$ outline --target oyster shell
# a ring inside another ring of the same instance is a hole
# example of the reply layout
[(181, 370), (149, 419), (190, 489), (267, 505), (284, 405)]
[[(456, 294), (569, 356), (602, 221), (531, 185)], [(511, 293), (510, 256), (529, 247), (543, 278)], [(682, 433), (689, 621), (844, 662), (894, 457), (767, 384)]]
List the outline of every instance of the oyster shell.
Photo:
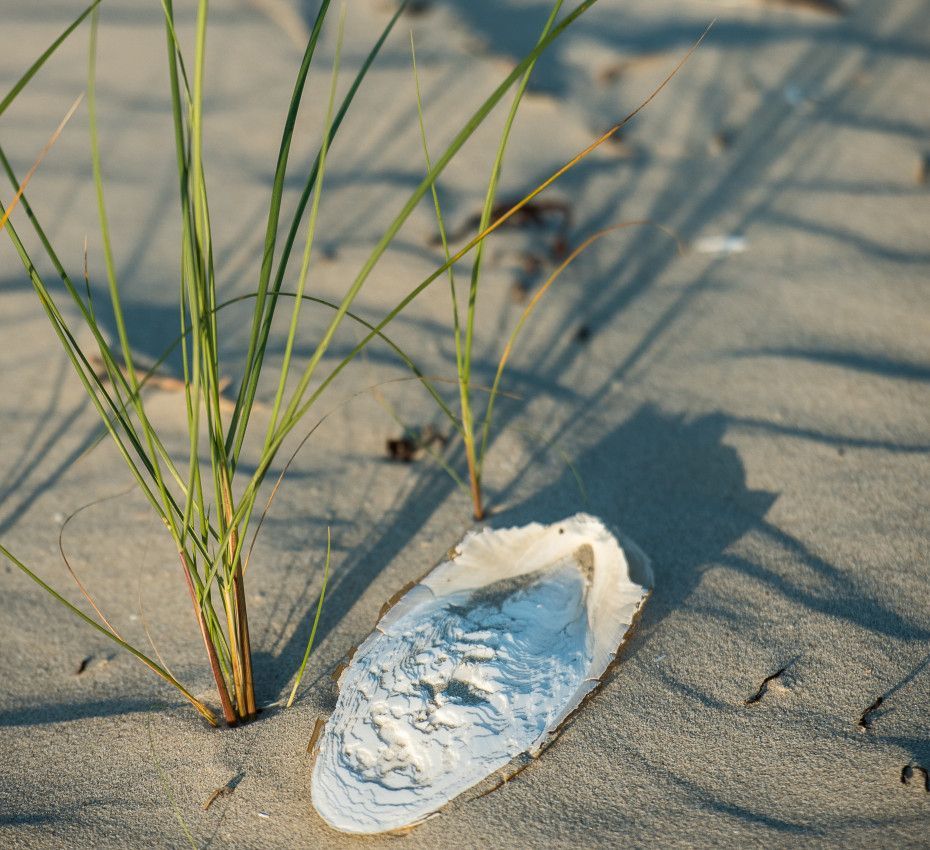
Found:
[(311, 780), (314, 807), (329, 824), (348, 833), (374, 833), (411, 827), (524, 752), (537, 754), (599, 681), (618, 651), (647, 595), (651, 580), (647, 559), (632, 545), (623, 550), (603, 522), (580, 513), (559, 523), (470, 532), (449, 556), (390, 606), (340, 676), (338, 702), (322, 733)]

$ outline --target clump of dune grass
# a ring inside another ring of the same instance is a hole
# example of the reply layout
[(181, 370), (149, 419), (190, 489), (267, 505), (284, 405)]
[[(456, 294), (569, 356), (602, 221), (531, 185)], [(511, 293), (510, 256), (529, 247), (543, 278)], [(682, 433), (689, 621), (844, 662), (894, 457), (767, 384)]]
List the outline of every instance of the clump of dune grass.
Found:
[[(447, 406), (441, 406), (461, 438), (467, 465), (468, 481), (474, 519), (480, 521), (485, 517), (486, 505), (482, 487), (482, 473), (487, 455), (496, 399), (500, 393), (502, 376), (517, 339), (527, 321), (551, 286), (574, 261), (589, 248), (604, 237), (626, 228), (646, 225), (658, 227), (676, 242), (680, 252), (683, 248), (675, 234), (659, 223), (648, 220), (628, 220), (603, 228), (586, 237), (562, 259), (530, 299), (503, 345), (490, 390), (475, 387), (472, 380), (472, 365), (477, 321), (477, 307), (486, 237), (553, 183), (617, 133), (657, 96), (688, 59), (707, 34), (709, 26), (671, 72), (640, 105), (609, 129), (496, 220), (492, 221), (501, 173), (513, 125), (535, 65), (535, 56), (526, 66), (518, 82), (495, 153), (478, 227), (478, 235), (453, 256), (435, 182), (430, 187), (450, 287), (453, 336), (461, 415), (451, 415)], [(474, 247), (463, 322), (454, 268), (455, 262)], [(428, 142), (417, 71), (415, 46), (411, 34), (411, 48), (421, 140), (428, 174), (433, 170)], [(550, 36), (564, 0), (557, 0), (542, 30), (538, 44), (543, 44)], [(475, 389), (486, 395), (484, 412), (479, 416), (475, 408)], [(448, 469), (457, 481), (462, 481), (453, 469)]]
[[(619, 128), (601, 138), (497, 220), (491, 222), (488, 201), (479, 233), (407, 294), (378, 324), (368, 324), (362, 340), (322, 376), (324, 357), (344, 320), (360, 321), (350, 307), (399, 230), (465, 142), (514, 85), (525, 88), (526, 75), (546, 48), (597, 1), (584, 0), (557, 21), (562, 2), (556, 2), (539, 42), (472, 114), (404, 202), (337, 303), (307, 294), (320, 199), (324, 190), (327, 155), (359, 88), (406, 5), (403, 1), (366, 57), (341, 103), (335, 97), (340, 52), (338, 45), (329, 83), (327, 114), (317, 154), (290, 220), (282, 220), (282, 202), (294, 129), (314, 55), (331, 2), (323, 0), (311, 30), (285, 118), (270, 196), (260, 272), (254, 291), (246, 298), (220, 304), (217, 298), (210, 210), (202, 157), (204, 78), (209, 12), (209, 0), (198, 0), (193, 52), (185, 57), (175, 30), (175, 0), (162, 0), (176, 153), (180, 223), (179, 334), (189, 446), (186, 459), (172, 456), (148, 415), (143, 390), (149, 376), (136, 367), (111, 243), (96, 118), (96, 37), (100, 0), (94, 0), (29, 68), (0, 102), (1, 116), (55, 51), (89, 16), (91, 28), (87, 91), (92, 158), (110, 309), (116, 321), (116, 343), (104, 338), (88, 286), (83, 293), (65, 268), (28, 201), (21, 181), (0, 147), (0, 161), (16, 192), (13, 203), (0, 207), (3, 223), (52, 327), (89, 398), (139, 488), (172, 537), (215, 683), (223, 718), (229, 724), (252, 719), (257, 713), (245, 587), (248, 559), (258, 528), (252, 528), (260, 490), (286, 440), (301, 424), (339, 373), (375, 338), (386, 341), (467, 436), (471, 479), (478, 492), (475, 513), (481, 515), (480, 474), (469, 388), (471, 342), (475, 319), (469, 312), (459, 365), (463, 416), (457, 417), (403, 350), (384, 335), (384, 328), (417, 296), (524, 205)], [(262, 376), (274, 317), (282, 302), (291, 306), (282, 362), (276, 375), (266, 376), (276, 388), (260, 450), (245, 486), (234, 487)], [(248, 345), (231, 414), (222, 406), (217, 311), (245, 299), (253, 304)], [(123, 639), (86, 596), (98, 620), (67, 600), (2, 545), (0, 552), (60, 603), (122, 647), (175, 688), (213, 725), (218, 722), (213, 710), (194, 695), (162, 665)], [(63, 295), (41, 274), (8, 215), (17, 203), (23, 209), (81, 322), (92, 334), (94, 350), (77, 343), (77, 330), (58, 304)], [(328, 324), (305, 361), (297, 363), (295, 353), (300, 311), (308, 303), (331, 312)], [(284, 290), (292, 253), (300, 238), (303, 245), (295, 289)], [(310, 649), (309, 644), (290, 698), (295, 694)]]

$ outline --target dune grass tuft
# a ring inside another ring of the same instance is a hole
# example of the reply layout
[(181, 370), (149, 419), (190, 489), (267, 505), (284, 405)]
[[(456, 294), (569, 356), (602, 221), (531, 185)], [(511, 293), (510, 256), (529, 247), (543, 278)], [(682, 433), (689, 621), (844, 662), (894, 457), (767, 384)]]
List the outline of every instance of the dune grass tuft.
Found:
[[(461, 419), (452, 412), (435, 387), (383, 330), (408, 304), (531, 199), (576, 163), (572, 161), (496, 221), (490, 221), (496, 181), (512, 118), (535, 60), (597, 0), (584, 0), (559, 19), (562, 0), (555, 2), (540, 40), (472, 114), (404, 202), (337, 303), (307, 295), (315, 231), (328, 154), (356, 94), (408, 3), (401, 1), (338, 104), (339, 48), (331, 70), (327, 114), (319, 149), (290, 220), (282, 220), (282, 204), (295, 125), (324, 23), (331, 13), (331, 0), (322, 0), (301, 60), (285, 119), (269, 200), (261, 266), (254, 290), (247, 297), (218, 302), (209, 199), (203, 161), (204, 79), (209, 23), (209, 0), (198, 0), (193, 51), (186, 58), (175, 28), (175, 0), (162, 0), (181, 223), (178, 311), (184, 398), (189, 441), (186, 459), (172, 456), (149, 417), (143, 390), (158, 364), (145, 374), (137, 368), (124, 312), (110, 232), (97, 126), (96, 57), (100, 0), (94, 0), (24, 73), (0, 103), (1, 116), (63, 42), (90, 18), (90, 44), (86, 92), (91, 136), (91, 156), (107, 282), (106, 294), (116, 327), (116, 342), (105, 339), (88, 286), (82, 293), (69, 275), (26, 197), (24, 186), (0, 147), (0, 163), (14, 188), (16, 199), (64, 288), (64, 294), (93, 338), (93, 350), (83, 348), (46, 275), (40, 272), (8, 213), (14, 204), (0, 205), (3, 224), (49, 321), (103, 425), (124, 460), (136, 484), (173, 539), (215, 683), (223, 720), (231, 725), (254, 718), (257, 712), (245, 587), (247, 560), (259, 529), (251, 526), (260, 491), (283, 445), (340, 372), (374, 339), (384, 339), (458, 426), (468, 445), (470, 479), (477, 490), (476, 514), (481, 514), (480, 467), (469, 380), (480, 254), (470, 287), (471, 300), (463, 332), (456, 319)], [(406, 221), (466, 141), (515, 85), (517, 93), (500, 146), (479, 233), (423, 280), (377, 324), (364, 322), (350, 310), (373, 270)], [(282, 365), (270, 381), (275, 387), (268, 425), (250, 476), (241, 488), (234, 485), (255, 406), (276, 310), (290, 301), (291, 309)], [(231, 413), (222, 394), (217, 311), (248, 300), (252, 307), (248, 344)], [(162, 665), (122, 639), (88, 598), (99, 621), (68, 601), (2, 545), (0, 552), (63, 606), (123, 648), (180, 692), (211, 724), (219, 723), (213, 709), (195, 696)], [(295, 362), (299, 312), (307, 304), (330, 311), (329, 322), (305, 362)], [(366, 326), (365, 337), (333, 366), (322, 367), (333, 338), (346, 317)], [(303, 227), (302, 250), (295, 291), (282, 288)], [(321, 592), (312, 634), (289, 700), (294, 700), (324, 602)], [(329, 574), (331, 542), (328, 534), (325, 576)]]
[[(506, 341), (499, 358), (494, 380), (489, 391), (480, 388), (487, 396), (483, 416), (476, 418), (474, 393), (477, 388), (472, 381), (472, 365), (483, 254), (486, 237), (532, 201), (538, 195), (616, 134), (662, 91), (703, 41), (712, 26), (712, 22), (668, 75), (643, 102), (505, 212), (492, 222), (498, 186), (511, 131), (535, 64), (535, 59), (527, 64), (518, 83), (500, 138), (492, 166), (476, 236), (453, 256), (435, 182), (430, 186), (439, 232), (440, 242), (446, 261), (442, 268), (448, 275), (451, 299), (452, 325), (461, 414), (458, 419), (443, 405), (443, 409), (460, 435), (466, 459), (474, 519), (479, 521), (485, 518), (486, 505), (482, 487), (482, 473), (487, 454), (496, 398), (501, 392), (501, 379), (517, 338), (531, 315), (557, 278), (586, 250), (607, 235), (634, 226), (651, 226), (659, 228), (676, 242), (679, 253), (683, 253), (683, 245), (674, 233), (659, 223), (648, 220), (625, 221), (602, 229), (587, 237), (560, 262), (529, 301)], [(455, 263), (473, 248), (475, 249), (467, 293), (467, 303), (463, 327), (454, 269)], [(427, 172), (433, 173), (421, 97), (414, 41), (411, 33), (411, 49), (420, 133)], [(538, 44), (545, 43), (553, 29), (563, 0), (557, 0), (543, 28)], [(583, 494), (584, 488), (576, 472), (571, 469)]]

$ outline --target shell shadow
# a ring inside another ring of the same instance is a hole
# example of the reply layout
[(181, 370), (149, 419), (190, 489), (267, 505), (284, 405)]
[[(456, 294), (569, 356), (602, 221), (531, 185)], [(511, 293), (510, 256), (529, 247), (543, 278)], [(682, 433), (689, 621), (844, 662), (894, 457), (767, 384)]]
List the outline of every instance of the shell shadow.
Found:
[[(716, 413), (690, 419), (647, 405), (574, 459), (575, 470), (587, 485), (589, 510), (618, 532), (625, 545), (641, 548), (648, 558), (654, 578), (654, 593), (644, 617), (653, 624), (669, 611), (683, 604), (698, 582), (705, 567), (749, 531), (760, 528), (778, 494), (748, 488), (745, 468), (736, 449), (723, 443), (728, 423), (726, 415)], [(497, 514), (494, 525), (512, 525), (532, 521), (552, 522), (580, 509), (578, 491), (568, 474), (517, 506)]]

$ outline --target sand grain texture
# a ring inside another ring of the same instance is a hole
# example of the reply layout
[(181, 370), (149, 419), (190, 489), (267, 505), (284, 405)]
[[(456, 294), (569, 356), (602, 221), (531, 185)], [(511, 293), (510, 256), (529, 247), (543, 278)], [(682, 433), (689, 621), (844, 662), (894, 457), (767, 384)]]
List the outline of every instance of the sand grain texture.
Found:
[[(602, 2), (543, 62), (515, 134), (501, 194), (529, 188), (644, 97), (715, 14), (719, 19), (705, 47), (615, 146), (605, 146), (551, 194), (572, 204), (572, 237), (629, 218), (655, 218), (687, 241), (734, 235), (746, 240), (742, 253), (677, 255), (659, 231), (628, 231), (597, 246), (558, 281), (518, 346), (506, 384), (523, 399), (502, 400), (486, 481), (501, 526), (554, 519), (585, 509), (626, 532), (651, 556), (656, 589), (613, 677), (542, 757), (493, 794), (459, 801), (403, 839), (405, 848), (618, 846), (922, 846), (930, 832), (930, 792), (900, 778), (906, 765), (930, 766), (930, 274), (930, 195), (913, 173), (930, 142), (930, 2), (850, 2), (843, 18), (754, 2)], [(62, 612), (12, 567), (0, 564), (0, 844), (4, 847), (184, 847), (180, 813), (200, 847), (347, 848), (361, 843), (329, 830), (311, 810), (309, 737), (336, 697), (329, 673), (370, 630), (385, 599), (437, 563), (468, 526), (469, 500), (431, 463), (388, 464), (383, 447), (399, 428), (374, 398), (350, 400), (316, 434), (281, 492), (247, 578), (260, 703), (285, 698), (321, 581), (327, 524), (334, 530), (333, 579), (302, 696), (291, 711), (269, 708), (258, 724), (214, 733), (144, 669)], [(405, 19), (331, 152), (317, 245), (330, 249), (310, 285), (317, 294), (336, 295), (422, 172), (406, 28), (415, 27), (426, 115), (435, 149), (535, 37), (547, 10), (536, 0), (456, 0)], [(82, 458), (98, 427), (7, 240), (0, 247), (0, 539), (45, 578), (72, 593), (56, 547), (61, 519), (91, 500), (123, 492), (131, 481), (108, 444)], [(99, 89), (101, 134), (116, 255), (139, 357), (155, 358), (176, 327), (176, 184), (159, 5), (108, 0), (102, 22)], [(253, 3), (217, 0), (209, 50), (206, 152), (221, 293), (247, 293), (256, 277), (264, 203), (298, 54), (287, 35)], [(87, 509), (68, 527), (65, 546), (85, 582), (131, 640), (144, 644), (143, 616), (164, 658), (195, 693), (212, 699), (210, 676), (170, 542), (139, 496), (128, 495)], [(28, 193), (70, 269), (79, 272), (84, 235), (89, 233), (92, 286), (104, 293), (83, 108), (35, 176)], [(84, 83), (87, 30), (81, 30), (0, 120), (4, 148), (24, 173)], [(489, 246), (475, 380), (492, 380), (501, 331), (520, 315), (509, 292), (527, 251), (548, 251), (546, 230), (503, 232)], [(366, 317), (380, 317), (436, 260), (432, 209), (421, 205), (357, 303)], [(76, 4), (0, 2), (0, 89), (5, 90), (75, 14)], [(446, 288), (441, 284), (395, 324), (394, 334), (430, 374), (454, 374)], [(500, 119), (481, 131), (441, 182), (452, 229), (478, 210)], [(336, 384), (320, 410), (329, 410), (362, 386), (404, 376), (388, 352), (375, 348)], [(381, 2), (350, 3), (344, 67), (354, 69), (386, 16)], [(179, 452), (186, 445), (180, 396), (159, 389), (148, 397), (153, 417)], [(411, 383), (382, 390), (413, 426), (435, 421), (429, 399)], [(306, 163), (322, 120), (324, 73), (318, 73), (292, 162)], [(574, 463), (588, 490), (585, 505), (559, 453), (544, 451), (524, 429), (542, 429)], [(221, 319), (227, 356), (243, 354), (245, 312)], [(310, 340), (329, 316), (306, 310), (304, 334)], [(320, 69), (332, 58), (334, 32), (327, 30)], [(358, 338), (346, 326), (333, 355)], [(865, 732), (858, 722), (879, 695)]]

